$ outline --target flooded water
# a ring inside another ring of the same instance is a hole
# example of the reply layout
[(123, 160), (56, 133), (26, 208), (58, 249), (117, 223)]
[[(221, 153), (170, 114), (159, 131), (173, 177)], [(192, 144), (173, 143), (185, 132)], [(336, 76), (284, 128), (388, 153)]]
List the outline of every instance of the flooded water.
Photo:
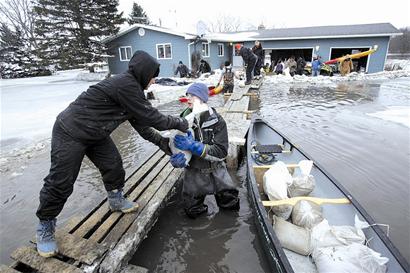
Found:
[[(331, 86), (317, 85), (308, 86), (270, 83), (268, 76), (261, 90), (260, 114), (279, 130), (289, 136), (291, 140), (298, 144), (349, 190), (376, 221), (390, 226), (390, 238), (406, 258), (410, 261), (410, 129), (396, 117), (390, 120), (385, 117), (386, 110), (397, 110), (402, 114), (404, 107), (410, 107), (410, 78), (404, 78), (379, 82), (348, 82), (335, 84)], [(33, 236), (37, 220), (34, 214), (38, 204), (38, 194), (49, 167), (49, 139), (55, 115), (91, 83), (67, 82), (48, 89), (49, 84), (32, 89), (17, 88), (10, 85), (2, 87), (1, 177), (0, 214), (1, 218), (0, 263), (10, 263), (9, 256), (12, 250), (28, 241)], [(134, 263), (148, 268), (153, 272), (269, 272), (255, 233), (251, 211), (247, 200), (242, 168), (238, 174), (232, 173), (239, 186), (241, 195), (241, 208), (240, 212), (219, 211), (211, 198), (207, 199), (211, 208), (208, 215), (196, 220), (187, 219), (181, 211), (177, 196), (165, 210), (133, 259)], [(59, 218), (59, 223), (63, 224), (71, 215), (87, 213), (105, 195), (98, 171), (89, 161), (85, 159), (73, 193)], [(127, 174), (134, 170), (144, 156), (155, 148), (141, 139), (128, 124), (124, 124), (112, 134), (122, 155)], [(176, 102), (158, 107), (166, 114), (177, 114), (183, 107)], [(211, 105), (220, 107), (223, 103), (221, 96), (210, 99)]]

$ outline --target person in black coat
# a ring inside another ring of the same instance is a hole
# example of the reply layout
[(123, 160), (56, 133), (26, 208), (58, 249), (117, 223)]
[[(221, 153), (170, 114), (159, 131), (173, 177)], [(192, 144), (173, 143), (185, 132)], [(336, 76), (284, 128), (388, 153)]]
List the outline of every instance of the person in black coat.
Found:
[(303, 75), (304, 73), (304, 69), (306, 65), (306, 61), (301, 57), (299, 57), (297, 61), (297, 66), (296, 73), (299, 75)]
[(199, 70), (201, 74), (204, 73), (209, 73), (211, 72), (211, 68), (208, 62), (202, 59), (201, 59), (200, 63)]
[(242, 58), (246, 66), (246, 78), (245, 85), (250, 85), (252, 80), (252, 72), (254, 71), (256, 63), (258, 59), (258, 57), (253, 53), (251, 49), (247, 48), (246, 48), (241, 44), (236, 44), (235, 47), (236, 51)]
[(181, 78), (189, 76), (189, 71), (188, 67), (185, 64), (184, 65), (182, 61), (179, 61), (179, 64), (174, 74), (175, 75), (177, 75), (179, 72)]
[(155, 129), (159, 130), (176, 129), (185, 132), (189, 126), (187, 119), (164, 115), (151, 105), (145, 97), (144, 90), (148, 88), (159, 74), (159, 63), (145, 51), (136, 51), (130, 61), (126, 72), (104, 80), (91, 86), (64, 110), (58, 115), (53, 128), (51, 144), (51, 165), (49, 173), (44, 180), (44, 185), (40, 192), (40, 203), (36, 214), (40, 221), (37, 230), (37, 249), (40, 255), (46, 257), (54, 256), (58, 250), (54, 234), (57, 217), (61, 211), (67, 199), (73, 191), (73, 187), (79, 172), (84, 156), (88, 157), (100, 171), (108, 199), (109, 206), (112, 211), (132, 212), (138, 208), (138, 204), (125, 199), (122, 191), (125, 180), (125, 173), (120, 154), (110, 135), (121, 123), (128, 121), (141, 136), (159, 146), (169, 154), (168, 145), (169, 139), (161, 136)]
[(259, 41), (255, 41), (255, 45), (252, 49), (252, 51), (258, 58), (254, 70), (254, 74), (257, 78), (258, 77), (260, 76), (260, 72), (264, 62), (264, 51), (262, 45)]
[(172, 155), (170, 161), (173, 166), (179, 168), (184, 168), (182, 196), (185, 211), (188, 217), (195, 218), (202, 214), (207, 212), (208, 207), (204, 202), (206, 195), (210, 194), (214, 195), (218, 206), (223, 209), (235, 210), (239, 210), (239, 203), (238, 192), (228, 172), (224, 161), (227, 155), (229, 143), (226, 123), (222, 116), (216, 112), (216, 110), (207, 105), (208, 97), (208, 89), (206, 85), (202, 83), (195, 83), (190, 86), (186, 92), (189, 98), (189, 107), (182, 112), (181, 116), (186, 116), (195, 111), (195, 103), (199, 107), (203, 108), (201, 112), (197, 113), (194, 120), (194, 134), (189, 133), (188, 136), (176, 135), (174, 141), (175, 147), (192, 152), (192, 157), (188, 166), (185, 161), (185, 157), (183, 153), (179, 153)]

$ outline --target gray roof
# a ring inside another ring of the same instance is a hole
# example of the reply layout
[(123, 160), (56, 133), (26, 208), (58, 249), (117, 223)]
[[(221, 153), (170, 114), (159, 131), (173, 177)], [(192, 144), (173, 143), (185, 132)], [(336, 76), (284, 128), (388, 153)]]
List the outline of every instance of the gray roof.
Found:
[[(304, 27), (298, 28), (288, 28), (257, 30), (244, 31), (240, 32), (220, 33), (208, 33), (203, 38), (204, 40), (209, 39), (213, 41), (230, 42), (250, 41), (261, 40), (276, 40), (309, 39), (332, 38), (365, 37), (389, 36), (400, 35), (401, 33), (399, 30), (389, 23), (377, 23), (375, 24), (347, 25), (331, 26)], [(174, 30), (156, 26), (151, 26), (140, 24), (135, 24), (122, 30), (116, 35), (104, 39), (103, 43), (109, 42), (125, 34), (138, 29), (139, 28), (145, 28), (174, 35), (181, 36), (187, 39), (195, 39), (196, 35), (192, 34), (179, 32)]]
[(215, 40), (226, 41), (240, 41), (263, 40), (278, 40), (301, 39), (333, 38), (360, 37), (392, 36), (402, 34), (399, 30), (389, 23), (378, 23), (376, 24), (346, 25), (332, 26), (303, 27), (299, 28), (290, 28), (272, 29), (258, 30), (230, 33), (213, 33), (206, 35)]

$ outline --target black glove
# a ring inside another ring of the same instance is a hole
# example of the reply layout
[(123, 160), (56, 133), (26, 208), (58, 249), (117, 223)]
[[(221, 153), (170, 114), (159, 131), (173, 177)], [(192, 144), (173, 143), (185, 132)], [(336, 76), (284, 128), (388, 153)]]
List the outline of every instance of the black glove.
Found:
[(161, 137), (161, 139), (158, 144), (159, 148), (166, 154), (170, 156), (172, 155), (172, 153), (169, 147), (169, 138), (165, 137)]
[(186, 133), (189, 127), (189, 123), (188, 123), (187, 119), (183, 118), (178, 118), (177, 121), (177, 123), (174, 129), (180, 130), (182, 132)]

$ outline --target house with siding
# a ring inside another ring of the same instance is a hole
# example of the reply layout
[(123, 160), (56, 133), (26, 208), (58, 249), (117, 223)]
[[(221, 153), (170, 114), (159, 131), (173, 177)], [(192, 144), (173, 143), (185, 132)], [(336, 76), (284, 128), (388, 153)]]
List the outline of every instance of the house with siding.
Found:
[(371, 73), (383, 71), (384, 65), (387, 55), (390, 38), (401, 34), (399, 30), (389, 23), (331, 26), (273, 29), (265, 29), (249, 31), (226, 33), (208, 33), (200, 37), (194, 34), (182, 33), (161, 27), (136, 24), (103, 41), (108, 49), (110, 57), (108, 62), (111, 73), (116, 74), (126, 71), (128, 62), (134, 51), (143, 50), (155, 57), (161, 65), (161, 71), (160, 76), (165, 77), (173, 76), (179, 61), (194, 69), (201, 58), (209, 62), (212, 69), (220, 68), (227, 59), (235, 66), (242, 66), (242, 60), (240, 56), (236, 56), (232, 46), (236, 43), (241, 43), (251, 48), (256, 40), (260, 41), (265, 51), (265, 63), (276, 62), (280, 59), (286, 59), (294, 55), (297, 59), (300, 55), (307, 61), (311, 61), (314, 56), (320, 56), (325, 61), (350, 54), (366, 51), (372, 48), (377, 48), (376, 52), (366, 57), (356, 60), (356, 68), (362, 72)]

